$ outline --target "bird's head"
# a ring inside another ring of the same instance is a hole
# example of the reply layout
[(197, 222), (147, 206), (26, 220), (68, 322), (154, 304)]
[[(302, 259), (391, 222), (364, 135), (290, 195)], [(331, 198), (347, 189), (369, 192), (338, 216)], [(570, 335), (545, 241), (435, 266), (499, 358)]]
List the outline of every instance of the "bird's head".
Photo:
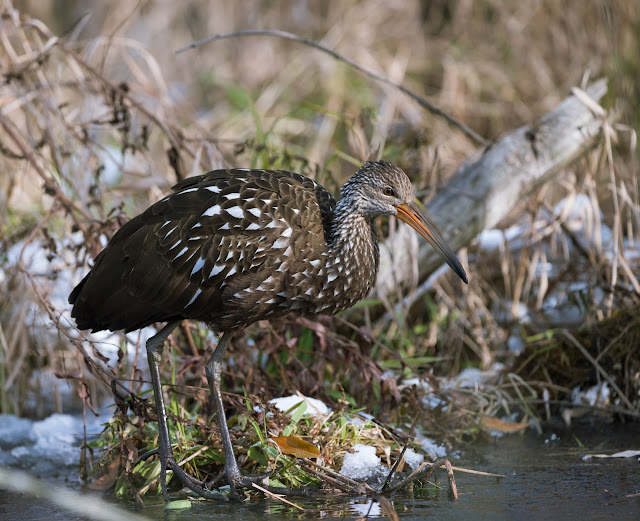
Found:
[(436, 227), (420, 210), (415, 203), (415, 198), (412, 184), (407, 175), (399, 168), (385, 161), (366, 162), (344, 185), (341, 190), (341, 197), (348, 200), (353, 210), (371, 220), (376, 217), (384, 215), (393, 215), (408, 224), (424, 237), (444, 258), (449, 265), (463, 281), (467, 283), (467, 276), (462, 266), (456, 256), (441, 236)]

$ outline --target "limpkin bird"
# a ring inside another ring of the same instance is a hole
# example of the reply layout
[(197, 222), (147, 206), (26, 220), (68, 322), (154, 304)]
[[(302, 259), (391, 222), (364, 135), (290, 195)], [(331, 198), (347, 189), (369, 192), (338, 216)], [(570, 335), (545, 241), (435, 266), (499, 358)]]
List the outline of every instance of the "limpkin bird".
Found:
[(225, 455), (224, 475), (231, 486), (231, 497), (238, 497), (236, 487), (249, 487), (259, 477), (242, 475), (233, 452), (220, 391), (221, 359), (235, 331), (257, 321), (292, 313), (305, 316), (336, 313), (345, 310), (369, 294), (376, 280), (379, 255), (374, 218), (393, 214), (413, 227), (442, 254), (445, 260), (465, 283), (467, 274), (450, 248), (414, 203), (412, 184), (404, 172), (389, 163), (382, 161), (365, 163), (343, 186), (337, 202), (326, 189), (307, 177), (286, 171), (235, 169), (214, 171), (179, 182), (168, 195), (122, 226), (95, 260), (94, 266), (68, 297), (79, 330), (135, 330), (159, 322), (168, 322), (159, 332), (148, 340), (146, 346), (158, 418), (162, 493), (167, 501), (166, 471), (169, 467), (187, 487), (204, 497), (219, 499), (227, 497), (206, 488), (204, 484), (185, 473), (175, 461), (169, 438), (158, 366), (165, 340), (184, 318), (202, 321), (222, 335), (205, 368), (216, 411)]

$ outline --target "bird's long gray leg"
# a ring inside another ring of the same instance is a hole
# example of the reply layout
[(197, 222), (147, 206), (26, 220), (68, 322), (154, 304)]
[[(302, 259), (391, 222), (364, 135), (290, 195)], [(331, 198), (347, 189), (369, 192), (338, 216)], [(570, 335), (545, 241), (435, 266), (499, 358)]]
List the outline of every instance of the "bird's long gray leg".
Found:
[(167, 423), (166, 410), (162, 391), (159, 366), (162, 356), (164, 342), (181, 321), (171, 321), (155, 335), (147, 340), (146, 346), (147, 350), (147, 356), (156, 406), (159, 435), (158, 449), (161, 465), (161, 487), (164, 500), (169, 502), (166, 480), (166, 473), (168, 466), (184, 485), (203, 497), (210, 499), (227, 500), (226, 496), (218, 493), (206, 490), (202, 487), (202, 483), (185, 473), (175, 460), (172, 451)]
[[(226, 419), (220, 386), (221, 380), (221, 363), (228, 345), (233, 335), (234, 331), (229, 331), (222, 334), (214, 352), (207, 362), (206, 367), (206, 375), (212, 395), (217, 416), (218, 424), (221, 434), (225, 459), (224, 474), (231, 488), (231, 497), (235, 499), (243, 499), (237, 492), (237, 487), (253, 488), (251, 484), (261, 482), (273, 472), (255, 476), (246, 476), (242, 475), (235, 457)], [(293, 490), (280, 487), (273, 487), (260, 483), (263, 488), (274, 493), (303, 496), (310, 495), (318, 491), (314, 488), (305, 488), (297, 490)]]
[(218, 424), (221, 435), (225, 459), (224, 473), (231, 488), (231, 495), (238, 500), (239, 496), (236, 490), (236, 485), (240, 484), (242, 480), (242, 476), (235, 457), (226, 419), (220, 386), (221, 382), (221, 362), (223, 358), (227, 347), (233, 335), (233, 331), (226, 331), (221, 337), (213, 353), (207, 362), (205, 370), (213, 400), (215, 411), (216, 411)]

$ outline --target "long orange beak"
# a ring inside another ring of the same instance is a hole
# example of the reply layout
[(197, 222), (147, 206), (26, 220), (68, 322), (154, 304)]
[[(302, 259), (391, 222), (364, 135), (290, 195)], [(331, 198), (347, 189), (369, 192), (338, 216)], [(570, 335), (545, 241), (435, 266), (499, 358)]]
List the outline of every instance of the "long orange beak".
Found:
[(464, 282), (468, 283), (467, 275), (461, 264), (456, 256), (437, 231), (435, 225), (427, 219), (414, 203), (396, 205), (397, 212), (397, 217), (408, 224), (424, 237), (444, 258), (447, 263)]

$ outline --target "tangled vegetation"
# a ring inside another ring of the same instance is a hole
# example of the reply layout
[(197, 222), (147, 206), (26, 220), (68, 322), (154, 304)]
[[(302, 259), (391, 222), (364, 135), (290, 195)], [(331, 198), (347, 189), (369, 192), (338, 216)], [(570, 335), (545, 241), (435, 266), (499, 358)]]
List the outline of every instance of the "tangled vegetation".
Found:
[[(281, 466), (274, 479), (289, 487), (322, 482), (312, 467), (290, 465), (292, 456), (282, 456), (269, 438), (289, 435), (315, 443), (328, 466), (335, 469), (352, 445), (366, 439), (391, 466), (407, 445), (420, 450), (419, 436), (433, 437), (452, 447), (487, 430), (485, 419), (508, 416), (540, 426), (554, 415), (635, 419), (639, 418), (640, 201), (636, 135), (638, 125), (640, 9), (631, 2), (582, 2), (568, 12), (557, 2), (544, 0), (535, 7), (515, 2), (407, 2), (402, 10), (382, 1), (350, 1), (308, 6), (303, 17), (277, 3), (260, 2), (260, 23), (305, 35), (424, 96), (488, 141), (534, 119), (553, 107), (589, 74), (610, 77), (609, 111), (614, 134), (513, 210), (500, 226), (501, 239), (495, 248), (479, 241), (462, 252), (471, 282), (466, 288), (451, 274), (442, 275), (427, 288), (418, 280), (401, 291), (420, 295), (398, 316), (387, 313), (402, 296), (379, 295), (336, 317), (290, 318), (253, 325), (234, 339), (224, 380), (234, 442), (246, 471)], [(82, 407), (86, 414), (105, 403), (116, 403), (103, 435), (88, 446), (101, 462), (91, 470), (95, 487), (142, 495), (157, 488), (159, 463), (138, 457), (155, 446), (156, 427), (145, 369), (143, 334), (86, 336), (75, 329), (65, 298), (114, 231), (185, 177), (225, 166), (289, 169), (311, 176), (333, 191), (374, 151), (402, 167), (411, 177), (422, 201), (440, 188), (457, 164), (473, 154), (480, 143), (390, 86), (379, 83), (326, 54), (277, 38), (227, 39), (176, 56), (172, 51), (202, 37), (245, 25), (245, 7), (193, 0), (180, 10), (157, 4), (138, 8), (122, 0), (110, 0), (88, 20), (73, 9), (53, 20), (44, 7), (1, 4), (0, 169), (0, 286), (0, 405), (3, 412), (34, 416)], [(176, 452), (188, 472), (208, 480), (219, 472), (222, 454), (207, 395), (204, 362), (215, 336), (201, 324), (185, 321), (168, 345), (163, 369)], [(320, 423), (298, 409), (285, 414), (269, 404), (270, 397), (297, 393), (329, 403), (334, 412)], [(484, 372), (480, 386), (456, 385), (455, 377), (470, 367)], [(381, 222), (381, 236), (392, 236), (394, 224)], [(598, 396), (590, 402), (584, 393), (592, 387)], [(144, 18), (148, 27), (136, 30), (134, 22)], [(130, 13), (116, 20), (107, 12)], [(205, 12), (225, 13), (225, 17), (208, 17)]]

